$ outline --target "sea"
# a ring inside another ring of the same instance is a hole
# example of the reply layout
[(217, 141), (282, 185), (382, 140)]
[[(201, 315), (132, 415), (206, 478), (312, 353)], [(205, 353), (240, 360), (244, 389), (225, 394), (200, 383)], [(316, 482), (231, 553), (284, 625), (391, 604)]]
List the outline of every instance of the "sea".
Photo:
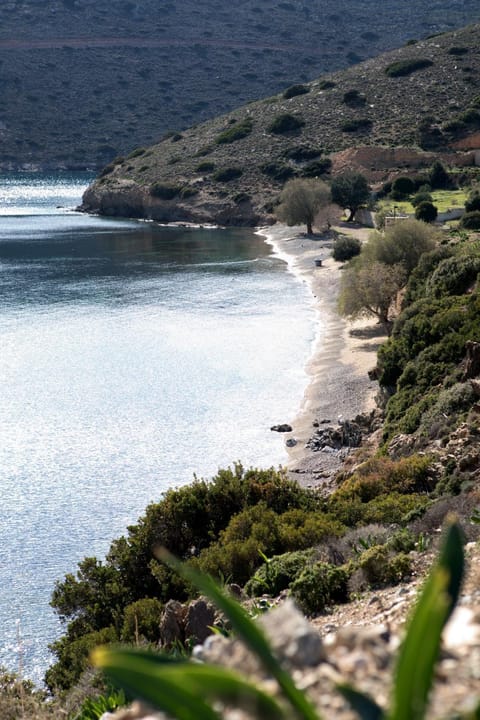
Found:
[(308, 381), (305, 368), (318, 328), (308, 288), (262, 238), (251, 229), (168, 227), (147, 222), (94, 217), (74, 211), (92, 177), (87, 174), (1, 174), (0, 178), (0, 665), (40, 684), (52, 658), (47, 645), (62, 634), (62, 626), (49, 604), (55, 582), (76, 571), (77, 563), (86, 556), (104, 557), (113, 539), (122, 535), (165, 490), (191, 482), (194, 476), (211, 478), (219, 469), (240, 461), (246, 466), (277, 467), (287, 461), (283, 438), (269, 427), (292, 419), (299, 407)]

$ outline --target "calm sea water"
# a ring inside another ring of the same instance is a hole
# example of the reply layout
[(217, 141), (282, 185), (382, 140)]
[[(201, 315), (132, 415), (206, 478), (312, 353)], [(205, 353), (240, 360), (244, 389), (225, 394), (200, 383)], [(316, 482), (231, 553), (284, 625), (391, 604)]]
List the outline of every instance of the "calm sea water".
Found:
[(62, 630), (48, 603), (55, 580), (76, 569), (76, 562), (88, 554), (103, 557), (113, 539), (139, 518), (148, 503), (159, 499), (163, 490), (190, 482), (194, 472), (206, 478), (238, 459), (246, 465), (271, 466), (286, 461), (282, 438), (268, 429), (272, 424), (290, 419), (300, 403), (307, 380), (303, 370), (313, 339), (314, 319), (306, 289), (258, 236), (249, 230), (173, 229), (146, 223), (88, 217), (68, 210), (76, 205), (88, 180), (87, 176), (0, 176), (0, 486), (1, 490), (0, 557), (0, 663), (40, 682), (51, 658), (46, 647)]

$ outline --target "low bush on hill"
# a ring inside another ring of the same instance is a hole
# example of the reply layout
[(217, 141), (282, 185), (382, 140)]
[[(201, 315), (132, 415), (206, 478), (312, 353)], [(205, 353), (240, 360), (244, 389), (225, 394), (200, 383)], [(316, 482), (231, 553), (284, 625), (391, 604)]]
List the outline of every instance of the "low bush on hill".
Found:
[(212, 176), (215, 181), (220, 182), (228, 182), (237, 179), (242, 176), (243, 172), (241, 167), (228, 167), (222, 168), (216, 171)]
[(405, 77), (419, 70), (429, 67), (434, 64), (432, 60), (425, 58), (413, 58), (405, 60), (393, 62), (385, 68), (385, 74), (389, 77), (395, 78), (398, 77)]
[(277, 161), (273, 161), (268, 163), (263, 164), (260, 168), (263, 173), (274, 180), (275, 182), (282, 183), (295, 176), (296, 172), (292, 167), (284, 163)]
[(480, 230), (480, 210), (476, 210), (471, 212), (466, 212), (462, 217), (460, 223), (463, 228), (471, 230)]
[(300, 95), (306, 94), (310, 92), (310, 88), (308, 86), (301, 84), (296, 84), (298, 85), (293, 85), (288, 88), (284, 91), (283, 96), (286, 100)]
[(336, 238), (333, 245), (332, 255), (334, 259), (339, 262), (344, 262), (360, 254), (361, 250), (361, 242), (356, 238), (343, 235)]
[(164, 200), (171, 200), (178, 196), (182, 192), (182, 188), (183, 187), (157, 181), (150, 186), (150, 193), (153, 197), (158, 198)]
[(293, 160), (296, 162), (301, 162), (314, 159), (320, 156), (322, 152), (321, 148), (316, 148), (305, 146), (295, 146), (287, 149), (284, 153), (284, 158)]
[(283, 134), (298, 131), (305, 125), (305, 121), (301, 117), (287, 113), (285, 113), (276, 117), (267, 128), (268, 132), (275, 134)]
[(309, 178), (314, 178), (327, 173), (331, 170), (332, 162), (329, 158), (324, 158), (309, 163), (305, 165), (302, 169), (302, 176)]
[(251, 118), (248, 117), (239, 122), (236, 122), (230, 127), (218, 135), (215, 142), (218, 144), (230, 144), (247, 136), (251, 133), (253, 126), (253, 122)]
[(373, 124), (371, 119), (367, 118), (357, 118), (345, 121), (341, 126), (342, 132), (346, 132), (350, 133), (370, 130)]

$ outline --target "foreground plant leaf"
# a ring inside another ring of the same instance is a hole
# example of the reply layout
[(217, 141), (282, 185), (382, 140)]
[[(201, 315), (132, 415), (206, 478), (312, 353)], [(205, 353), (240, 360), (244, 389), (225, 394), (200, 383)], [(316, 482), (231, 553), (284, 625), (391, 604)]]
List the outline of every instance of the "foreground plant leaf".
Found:
[(427, 580), (409, 625), (407, 634), (400, 651), (395, 674), (392, 709), (388, 716), (389, 720), (422, 720), (425, 715), (429, 693), (432, 683), (435, 663), (439, 653), (442, 631), (456, 604), (460, 591), (464, 568), (464, 560), (461, 531), (457, 523), (453, 523), (447, 529), (438, 560)]
[(209, 576), (204, 575), (179, 561), (166, 550), (162, 549), (157, 552), (158, 557), (179, 573), (183, 577), (193, 584), (203, 593), (208, 596), (227, 617), (236, 633), (259, 659), (267, 670), (277, 681), (285, 697), (297, 714), (302, 720), (322, 720), (319, 715), (303, 693), (297, 689), (291, 677), (282, 667), (271, 651), (270, 645), (258, 626), (250, 619), (242, 607), (222, 591)]
[(92, 655), (93, 663), (102, 669), (113, 681), (127, 689), (133, 696), (138, 697), (181, 720), (197, 718), (201, 720), (219, 720), (220, 716), (207, 704), (207, 700), (217, 700), (253, 711), (263, 720), (285, 720), (285, 714), (273, 698), (231, 671), (218, 667), (184, 661), (170, 662), (158, 654), (132, 650), (102, 647), (95, 650)]
[(337, 689), (349, 703), (354, 711), (358, 714), (361, 720), (383, 720), (385, 716), (383, 709), (378, 706), (374, 700), (367, 695), (359, 691), (348, 685), (338, 685)]

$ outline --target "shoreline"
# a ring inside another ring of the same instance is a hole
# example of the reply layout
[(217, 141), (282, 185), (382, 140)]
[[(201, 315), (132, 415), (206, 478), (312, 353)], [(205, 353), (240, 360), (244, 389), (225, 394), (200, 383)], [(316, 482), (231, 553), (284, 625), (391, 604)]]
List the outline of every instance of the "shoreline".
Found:
[[(314, 451), (306, 446), (318, 427), (339, 427), (339, 421), (354, 419), (359, 414), (368, 413), (374, 410), (378, 383), (369, 379), (368, 372), (376, 366), (378, 348), (386, 337), (374, 317), (349, 322), (337, 313), (337, 304), (342, 264), (334, 261), (331, 255), (333, 239), (327, 236), (308, 236), (298, 227), (291, 228), (279, 224), (256, 230), (274, 250), (276, 256), (285, 261), (293, 273), (307, 284), (312, 297), (312, 305), (317, 319), (312, 352), (305, 367), (308, 380), (299, 409), (294, 417), (288, 421), (293, 431), (285, 434), (285, 440), (293, 439), (297, 442), (291, 447), (285, 446), (289, 457), (287, 469), (301, 485), (325, 485), (340, 467), (345, 456), (345, 450)], [(342, 228), (342, 232), (366, 238), (370, 229)], [(316, 267), (316, 259), (322, 259), (322, 267)]]

